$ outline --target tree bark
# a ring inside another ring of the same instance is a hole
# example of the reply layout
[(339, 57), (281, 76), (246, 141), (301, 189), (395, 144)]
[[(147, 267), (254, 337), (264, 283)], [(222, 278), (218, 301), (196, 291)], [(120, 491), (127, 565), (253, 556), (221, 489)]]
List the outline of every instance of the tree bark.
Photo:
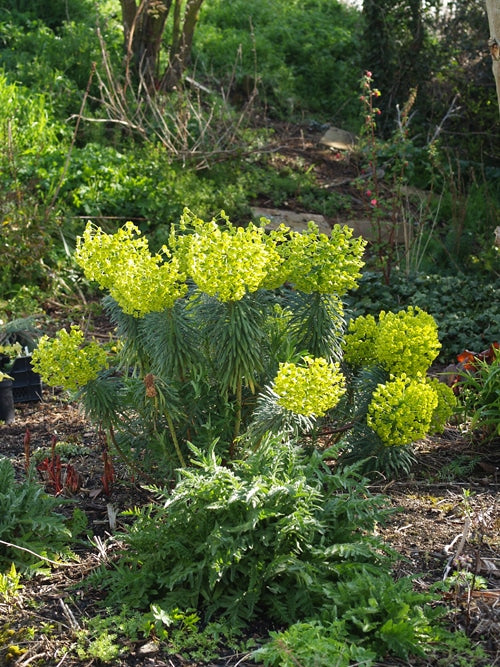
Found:
[(148, 86), (152, 85), (156, 79), (162, 37), (172, 0), (141, 0), (137, 6), (136, 0), (120, 0), (122, 11), (122, 19), (127, 71), (131, 66), (135, 73), (145, 80)]
[[(120, 0), (122, 12), (122, 22), (124, 33), (124, 44), (127, 78), (130, 69), (143, 81), (151, 92), (155, 90), (172, 90), (178, 84), (189, 61), (195, 28), (197, 23), (200, 8), (204, 0)], [(168, 64), (163, 72), (159, 72), (159, 59), (165, 26), (170, 13), (172, 14), (172, 36), (169, 52)]]
[(169, 57), (169, 63), (162, 77), (160, 89), (165, 90), (171, 90), (175, 88), (182, 76), (182, 74), (189, 62), (194, 33), (198, 19), (200, 8), (204, 0), (188, 0), (185, 7), (183, 21), (181, 19), (181, 0), (175, 0), (173, 20), (173, 31), (172, 40)]
[(499, 106), (499, 114), (500, 112), (500, 4), (499, 0), (486, 0), (486, 8), (488, 17), (490, 33), (490, 38), (488, 42), (492, 59), (492, 69), (496, 84), (497, 99)]

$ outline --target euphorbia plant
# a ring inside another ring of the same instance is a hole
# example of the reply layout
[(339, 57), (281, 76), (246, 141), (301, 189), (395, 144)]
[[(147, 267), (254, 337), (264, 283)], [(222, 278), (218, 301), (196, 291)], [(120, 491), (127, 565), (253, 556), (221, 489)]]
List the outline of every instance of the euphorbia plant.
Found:
[[(298, 437), (319, 432), (321, 425), (334, 422), (337, 433), (346, 433), (362, 420), (375, 441), (380, 444), (375, 415), (371, 430), (367, 423), (368, 405), (352, 407), (355, 377), (348, 347), (344, 363), (344, 322), (342, 296), (357, 284), (363, 264), (364, 240), (352, 238), (352, 229), (336, 225), (329, 236), (320, 233), (312, 222), (303, 234), (283, 226), (271, 232), (251, 222), (246, 228), (233, 226), (222, 211), (220, 218), (205, 222), (186, 210), (178, 225), (172, 226), (167, 247), (152, 255), (146, 240), (131, 222), (110, 236), (90, 223), (77, 243), (76, 260), (88, 277), (109, 293), (103, 300), (117, 331), (116, 352), (105, 355), (95, 342), (85, 344), (77, 329), (59, 333), (53, 341), (43, 337), (34, 356), (35, 367), (48, 384), (59, 384), (77, 392), (89, 417), (104, 427), (117, 450), (152, 473), (186, 465), (189, 441), (202, 448), (216, 443), (221, 456), (231, 458), (238, 447), (256, 448), (267, 431), (293, 433)], [(423, 334), (428, 323), (421, 314), (405, 319), (387, 313), (386, 320), (408, 340), (413, 326), (424, 346), (406, 352), (412, 368), (424, 373), (439, 345), (435, 328), (431, 329), (429, 342)], [(431, 383), (421, 380), (431, 397), (431, 418), (442, 402)], [(422, 429), (408, 431), (422, 436), (430, 425), (428, 408), (422, 420)], [(345, 440), (346, 451), (356, 451), (356, 443)], [(391, 366), (391, 358), (383, 358), (383, 369)], [(409, 371), (404, 364), (397, 373)]]

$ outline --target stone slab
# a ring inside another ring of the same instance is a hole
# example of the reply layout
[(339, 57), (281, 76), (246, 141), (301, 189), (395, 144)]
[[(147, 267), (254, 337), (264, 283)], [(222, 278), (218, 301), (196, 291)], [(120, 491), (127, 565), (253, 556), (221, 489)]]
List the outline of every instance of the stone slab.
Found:
[(319, 143), (327, 146), (330, 148), (338, 150), (352, 150), (356, 142), (356, 136), (350, 132), (331, 126), (319, 141)]
[[(308, 222), (312, 221), (316, 223), (320, 232), (329, 236), (331, 232), (333, 224), (337, 224), (335, 220), (331, 225), (322, 215), (310, 213), (298, 213), (282, 209), (253, 207), (251, 209), (253, 218), (257, 223), (261, 218), (265, 218), (269, 221), (265, 229), (277, 229), (282, 223), (295, 231), (301, 232), (307, 230)], [(361, 236), (368, 241), (374, 242), (378, 240), (378, 233), (370, 219), (359, 218), (346, 221), (337, 221), (342, 226), (347, 226), (353, 229), (353, 235), (356, 237)], [(382, 228), (381, 233), (383, 240), (387, 239), (391, 233), (394, 235), (391, 223), (388, 221), (385, 226), (381, 221)], [(403, 242), (403, 234), (401, 229), (396, 230), (394, 241)]]

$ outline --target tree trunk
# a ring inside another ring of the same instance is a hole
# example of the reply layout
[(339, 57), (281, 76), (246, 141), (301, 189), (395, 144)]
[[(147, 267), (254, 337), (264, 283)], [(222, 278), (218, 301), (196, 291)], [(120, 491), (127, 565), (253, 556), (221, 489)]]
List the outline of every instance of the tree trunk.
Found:
[[(204, 0), (120, 0), (122, 12), (127, 78), (130, 70), (145, 83), (150, 91), (159, 90), (172, 90), (178, 84), (189, 61), (193, 38), (200, 8)], [(169, 49), (168, 65), (163, 73), (159, 73), (159, 59), (166, 22), (172, 11), (172, 39)]]
[(153, 86), (158, 77), (157, 72), (162, 37), (172, 0), (143, 0), (137, 5), (136, 0), (120, 0), (122, 11), (122, 21), (124, 32), (124, 40), (126, 59), (126, 66), (127, 72), (131, 67), (135, 74), (145, 80), (148, 87)]
[(188, 0), (185, 7), (183, 21), (181, 19), (181, 8), (182, 0), (174, 0), (173, 31), (172, 40), (169, 57), (169, 63), (162, 77), (160, 88), (162, 90), (173, 90), (179, 82), (185, 69), (189, 63), (192, 44), (195, 29), (198, 19), (200, 8), (204, 0)]
[(492, 59), (492, 69), (496, 84), (497, 97), (500, 113), (500, 4), (499, 0), (486, 0), (486, 6), (489, 24), (490, 34), (490, 38), (488, 42)]

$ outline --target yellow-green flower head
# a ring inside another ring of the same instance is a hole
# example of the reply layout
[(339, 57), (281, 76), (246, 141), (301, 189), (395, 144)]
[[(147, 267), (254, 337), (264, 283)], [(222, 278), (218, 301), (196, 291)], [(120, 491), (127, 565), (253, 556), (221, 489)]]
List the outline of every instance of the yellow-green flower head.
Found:
[(312, 358), (307, 356), (303, 358), (305, 366), (288, 362), (280, 364), (279, 369), (273, 384), (273, 390), (278, 396), (278, 404), (288, 410), (304, 416), (323, 416), (327, 411), (335, 406), (345, 392), (345, 379), (340, 370), (339, 364), (329, 362), (322, 357)]
[(96, 378), (99, 372), (107, 366), (107, 352), (95, 342), (85, 344), (84, 335), (80, 328), (76, 326), (72, 326), (69, 332), (63, 329), (57, 332), (55, 338), (49, 339), (46, 335), (41, 338), (37, 347), (32, 354), (32, 365), (34, 370), (39, 373), (43, 381), (50, 386), (59, 386), (69, 390), (75, 390)]
[(424, 437), (429, 430), (438, 401), (436, 391), (420, 376), (413, 378), (403, 374), (398, 377), (391, 375), (390, 379), (384, 384), (379, 384), (375, 390), (368, 408), (367, 417), (367, 425), (375, 431), (386, 446), (401, 446), (410, 444)]
[(292, 283), (298, 290), (308, 293), (335, 294), (340, 297), (350, 289), (357, 286), (357, 280), (361, 277), (360, 270), (364, 263), (362, 257), (366, 243), (362, 238), (352, 239), (353, 230), (346, 226), (335, 225), (331, 232), (330, 236), (318, 233), (318, 226), (311, 221), (306, 232), (288, 231), (286, 242), (277, 245), (277, 250), (285, 261), (286, 279)]
[(434, 411), (431, 422), (429, 432), (432, 433), (442, 433), (447, 422), (454, 413), (457, 406), (457, 398), (450, 387), (436, 378), (427, 378), (427, 382), (433, 389), (436, 393), (438, 400), (438, 404)]
[(106, 288), (125, 313), (140, 317), (149, 312), (162, 310), (172, 307), (176, 300), (186, 294), (185, 274), (180, 270), (178, 258), (169, 258), (169, 252), (167, 248), (162, 249), (163, 254), (151, 255), (147, 240), (140, 236), (140, 230), (129, 221), (113, 235), (107, 234), (89, 222), (82, 237), (78, 238), (75, 256), (78, 264), (82, 267), (87, 278), (98, 282), (101, 288)]
[(432, 316), (419, 308), (414, 308), (410, 306), (406, 310), (402, 310), (397, 313), (380, 311), (375, 355), (379, 364), (388, 371), (397, 374), (404, 372), (415, 377), (419, 373), (425, 373), (438, 354), (441, 347), (438, 336), (437, 324)]
[(344, 338), (343, 347), (345, 361), (354, 366), (366, 366), (374, 364), (376, 361), (375, 346), (378, 333), (378, 326), (374, 316), (369, 314), (365, 316), (361, 316), (349, 322), (348, 330)]
[(425, 373), (437, 355), (441, 346), (438, 337), (437, 324), (431, 315), (418, 308), (410, 307), (397, 313), (380, 311), (378, 323), (371, 315), (358, 317), (350, 322), (344, 343), (345, 361), (356, 366), (377, 364), (386, 370), (395, 374), (402, 373), (415, 376), (419, 373)]
[[(272, 290), (279, 287), (289, 280), (289, 269), (283, 253), (283, 244), (287, 243), (290, 228), (282, 224), (278, 228), (265, 234), (263, 238), (271, 254), (271, 260), (268, 265), (267, 274), (261, 286), (262, 288)], [(264, 226), (269, 220), (262, 218), (260, 223)]]
[(147, 239), (140, 237), (140, 231), (132, 222), (128, 222), (114, 234), (107, 234), (99, 227), (89, 222), (86, 226), (83, 236), (77, 238), (75, 257), (77, 263), (84, 271), (85, 275), (89, 280), (96, 281), (102, 289), (109, 289), (113, 284), (117, 274), (123, 273), (124, 267), (134, 264), (134, 260), (142, 256), (144, 252), (149, 253)]
[(148, 261), (146, 257), (143, 262), (136, 264), (127, 271), (116, 277), (114, 284), (110, 289), (110, 294), (119, 304), (125, 313), (139, 317), (151, 312), (163, 311), (172, 307), (177, 299), (183, 297), (187, 291), (187, 286), (184, 281), (184, 275), (179, 271), (178, 260), (174, 257), (168, 262), (159, 265), (157, 257), (153, 257)]
[(184, 257), (181, 261), (189, 274), (200, 290), (224, 302), (240, 300), (245, 294), (258, 290), (267, 276), (269, 270), (273, 264), (282, 261), (273, 247), (266, 243), (264, 230), (250, 223), (246, 228), (232, 226), (227, 220), (224, 230), (216, 220), (196, 225), (195, 232), (183, 240), (182, 249)]

